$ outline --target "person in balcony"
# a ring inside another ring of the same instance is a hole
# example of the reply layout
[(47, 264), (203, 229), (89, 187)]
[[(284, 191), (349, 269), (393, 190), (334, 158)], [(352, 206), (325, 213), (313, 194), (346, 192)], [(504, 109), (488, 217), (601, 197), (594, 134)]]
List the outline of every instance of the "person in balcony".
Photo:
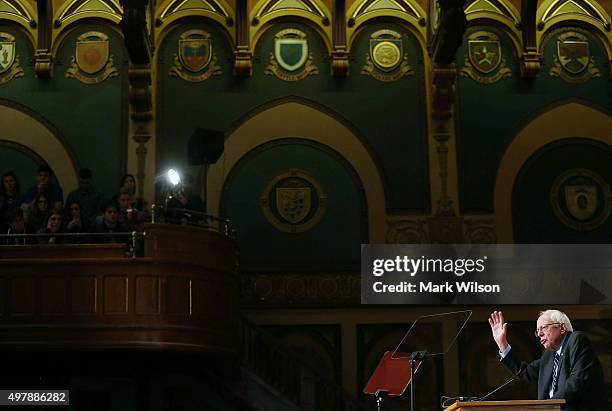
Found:
[[(66, 224), (65, 231), (69, 233), (88, 233), (90, 225), (89, 219), (83, 215), (82, 209), (80, 203), (77, 201), (73, 200), (69, 202), (68, 201), (64, 213)], [(86, 242), (84, 237), (75, 237), (77, 236), (71, 238), (71, 242), (76, 243), (82, 243)]]
[(75, 202), (79, 202), (81, 216), (84, 217), (83, 222), (86, 218), (90, 223), (99, 212), (102, 202), (100, 194), (98, 193), (93, 184), (92, 179), (93, 175), (91, 170), (87, 168), (83, 168), (79, 170), (78, 177), (78, 188), (67, 195), (66, 204), (71, 204)]
[(180, 186), (175, 196), (167, 203), (169, 220), (175, 223), (185, 224), (190, 223), (194, 224), (204, 219), (199, 215), (195, 215), (186, 211), (177, 211), (177, 209), (181, 209), (195, 211), (201, 213), (205, 212), (205, 205), (200, 196), (194, 192), (194, 180), (193, 176), (189, 174), (182, 175)]
[(119, 209), (119, 222), (129, 231), (142, 231), (144, 227), (144, 223), (146, 216), (144, 212), (135, 207), (132, 196), (127, 189), (123, 188), (117, 197), (117, 202)]
[(137, 189), (135, 177), (131, 174), (125, 174), (122, 179), (119, 190), (120, 194), (123, 191), (127, 191), (131, 198), (132, 203), (130, 207), (145, 213), (145, 215), (148, 211), (148, 207), (147, 204), (142, 197), (142, 192), (140, 196), (137, 195)]
[(60, 244), (65, 242), (66, 238), (64, 237), (56, 237), (51, 234), (63, 233), (63, 221), (62, 214), (56, 211), (52, 211), (49, 215), (47, 219), (46, 228), (39, 230), (39, 234), (48, 234), (51, 236), (44, 236), (38, 237), (38, 242), (41, 244)]
[(22, 196), (20, 189), (19, 181), (15, 173), (11, 171), (6, 171), (0, 179), (0, 229), (5, 230), (8, 226), (9, 221), (7, 217), (8, 213), (15, 209), (17, 209), (21, 206)]
[(42, 165), (37, 169), (36, 180), (36, 185), (32, 186), (26, 193), (24, 197), (24, 202), (32, 205), (39, 195), (43, 195), (50, 200), (50, 208), (56, 211), (61, 211), (63, 203), (63, 192), (60, 186), (56, 182), (52, 169), (47, 165)]
[[(103, 209), (103, 215), (101, 221), (97, 221), (91, 226), (90, 231), (92, 233), (125, 233), (130, 231), (119, 221), (119, 207), (113, 200), (106, 203)], [(97, 237), (93, 239), (93, 242), (98, 243), (128, 243), (130, 240), (128, 236), (122, 237), (110, 235), (105, 237)]]
[(37, 232), (42, 229), (45, 229), (48, 217), (50, 210), (50, 199), (44, 194), (38, 194), (35, 199), (29, 207), (27, 207), (26, 224), (30, 232)]
[[(7, 234), (30, 234), (26, 228), (23, 210), (20, 208), (15, 208), (10, 210), (7, 214), (8, 228), (5, 232)], [(33, 238), (29, 237), (10, 237), (5, 239), (4, 244), (9, 245), (22, 245), (31, 244), (35, 242)]]

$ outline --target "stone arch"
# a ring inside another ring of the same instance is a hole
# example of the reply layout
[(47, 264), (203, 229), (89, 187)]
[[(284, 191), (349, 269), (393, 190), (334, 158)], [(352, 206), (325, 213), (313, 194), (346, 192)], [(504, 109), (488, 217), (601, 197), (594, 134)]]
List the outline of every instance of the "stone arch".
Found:
[(609, 132), (612, 128), (612, 116), (606, 113), (576, 102), (571, 102), (551, 109), (539, 115), (520, 130), (504, 153), (498, 168), (495, 185), (494, 198), (495, 220), (498, 243), (513, 243), (512, 188), (522, 167), (531, 156), (544, 146), (555, 141), (568, 138), (586, 138), (601, 142), (612, 146), (612, 136)]
[(208, 212), (214, 215), (219, 214), (222, 189), (231, 171), (241, 158), (255, 148), (265, 143), (290, 136), (318, 142), (343, 155), (358, 175), (364, 188), (369, 220), (368, 225), (369, 238), (371, 243), (385, 243), (386, 219), (385, 195), (382, 177), (372, 157), (360, 139), (344, 124), (330, 115), (310, 106), (293, 101), (278, 104), (251, 116), (231, 131), (225, 142), (225, 150), (218, 162), (210, 167), (208, 174), (208, 183), (207, 196), (209, 207)]
[(48, 125), (31, 115), (22, 110), (0, 103), (0, 124), (4, 125), (2, 132), (2, 139), (6, 141), (12, 142), (26, 147), (34, 152), (39, 156), (53, 169), (59, 182), (66, 193), (76, 188), (78, 184), (76, 170), (77, 168), (74, 160), (59, 137)]

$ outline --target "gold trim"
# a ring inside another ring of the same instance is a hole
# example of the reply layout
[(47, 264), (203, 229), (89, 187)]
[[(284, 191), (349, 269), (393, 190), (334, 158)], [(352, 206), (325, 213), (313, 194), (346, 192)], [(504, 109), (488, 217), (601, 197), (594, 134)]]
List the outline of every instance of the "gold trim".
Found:
[(8, 71), (5, 71), (6, 75), (0, 77), (0, 85), (5, 84), (15, 78), (23, 77), (24, 73), (23, 69), (19, 65), (20, 61), (18, 55), (16, 55), (12, 65)]
[(108, 36), (101, 32), (90, 31), (83, 34), (78, 37), (75, 44), (75, 51), (79, 42), (84, 41), (91, 37), (96, 37), (101, 40), (108, 41), (109, 43), (108, 48), (109, 46), (108, 58), (106, 62), (96, 75), (91, 75), (83, 71), (79, 65), (74, 54), (71, 57), (71, 62), (69, 67), (66, 71), (65, 76), (67, 78), (74, 78), (85, 84), (98, 84), (104, 81), (108, 78), (117, 77), (119, 73), (114, 65), (113, 56), (110, 52), (110, 41)]
[[(304, 232), (310, 229), (320, 222), (325, 212), (327, 203), (327, 197), (324, 190), (318, 181), (314, 177), (302, 170), (292, 169), (273, 178), (268, 184), (260, 197), (260, 207), (267, 221), (276, 228), (281, 231), (294, 234)], [(282, 180), (291, 177), (297, 177), (306, 180), (314, 187), (317, 192), (318, 202), (318, 206), (313, 216), (303, 224), (287, 224), (280, 221), (277, 218), (272, 212), (269, 199), (270, 195), (276, 184)]]
[(217, 65), (217, 60), (216, 55), (213, 55), (210, 62), (203, 73), (196, 75), (192, 75), (184, 70), (177, 53), (174, 56), (174, 66), (169, 70), (169, 75), (174, 77), (178, 77), (186, 81), (193, 82), (201, 82), (206, 80), (213, 76), (217, 75), (221, 75), (223, 73), (221, 67)]
[[(580, 39), (580, 41), (585, 42), (590, 46), (589, 37), (583, 34), (571, 31), (567, 31), (558, 35), (555, 44), (557, 45), (553, 60), (553, 66), (548, 74), (552, 77), (559, 77), (565, 81), (572, 84), (582, 84), (593, 78), (597, 78), (601, 76), (600, 72), (595, 65), (594, 56), (590, 56), (590, 50), (589, 53), (589, 61), (586, 67), (579, 73), (572, 73), (562, 66), (559, 56), (559, 42), (563, 41), (566, 39), (574, 37)], [(550, 48), (550, 39), (548, 42)]]

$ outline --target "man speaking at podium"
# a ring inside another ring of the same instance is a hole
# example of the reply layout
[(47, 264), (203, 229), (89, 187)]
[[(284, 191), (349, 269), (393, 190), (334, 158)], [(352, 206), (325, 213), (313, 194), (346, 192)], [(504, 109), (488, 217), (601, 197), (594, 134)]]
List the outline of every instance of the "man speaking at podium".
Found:
[(522, 362), (508, 343), (507, 338), (507, 324), (501, 311), (494, 311), (489, 319), (493, 337), (499, 348), (501, 362), (515, 374), (517, 379), (538, 382), (538, 399), (566, 399), (565, 411), (609, 411), (608, 407), (602, 367), (586, 335), (579, 331), (574, 332), (570, 321), (566, 314), (557, 310), (548, 310), (540, 313), (537, 321), (535, 335), (545, 350), (540, 358), (530, 363)]

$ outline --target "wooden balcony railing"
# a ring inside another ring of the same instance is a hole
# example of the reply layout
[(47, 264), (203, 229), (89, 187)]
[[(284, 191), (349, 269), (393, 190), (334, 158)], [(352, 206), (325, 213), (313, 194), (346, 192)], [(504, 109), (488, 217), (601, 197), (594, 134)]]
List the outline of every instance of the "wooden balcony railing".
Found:
[(239, 356), (237, 250), (233, 241), (222, 233), (208, 229), (161, 224), (150, 224), (145, 227), (144, 257), (130, 258), (125, 256), (125, 246), (120, 244), (81, 244), (0, 246), (0, 348), (129, 349), (186, 351)]

